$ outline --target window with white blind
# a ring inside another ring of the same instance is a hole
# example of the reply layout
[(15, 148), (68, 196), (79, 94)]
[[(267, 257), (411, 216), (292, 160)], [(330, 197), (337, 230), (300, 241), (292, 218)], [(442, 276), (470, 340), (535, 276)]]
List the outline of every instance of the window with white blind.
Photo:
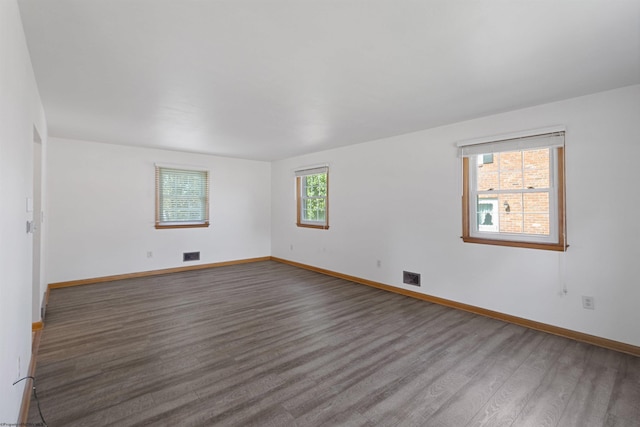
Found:
[(297, 217), (297, 226), (304, 227), (325, 229), (329, 228), (328, 200), (329, 190), (328, 167), (323, 166), (297, 170), (295, 173), (296, 179)]
[(459, 153), (463, 161), (463, 241), (471, 243), (480, 243), (562, 251), (566, 250), (565, 197), (564, 180), (564, 130), (548, 130), (526, 135), (458, 143)]
[(155, 228), (176, 228), (209, 227), (209, 174), (207, 170), (187, 169), (176, 167), (168, 167), (155, 165), (156, 204)]

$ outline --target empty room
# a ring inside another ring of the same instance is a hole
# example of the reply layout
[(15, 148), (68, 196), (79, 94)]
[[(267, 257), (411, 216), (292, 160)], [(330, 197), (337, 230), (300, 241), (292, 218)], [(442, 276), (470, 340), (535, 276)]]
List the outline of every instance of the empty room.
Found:
[(640, 426), (640, 179), (640, 0), (421, 0), (0, 0), (0, 425), (97, 426)]

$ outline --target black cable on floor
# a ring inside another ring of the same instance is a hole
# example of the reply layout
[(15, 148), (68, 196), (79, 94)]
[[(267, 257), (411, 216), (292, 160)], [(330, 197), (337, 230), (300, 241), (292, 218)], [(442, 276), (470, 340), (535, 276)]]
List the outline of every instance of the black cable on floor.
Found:
[(42, 423), (45, 427), (49, 427), (45, 420), (42, 413), (39, 400), (37, 394), (36, 390), (35, 377), (31, 376), (27, 376), (20, 379), (13, 383), (14, 386), (18, 383), (24, 380), (28, 379), (32, 379), (33, 383), (32, 388), (33, 392), (37, 405), (40, 417), (42, 421)]

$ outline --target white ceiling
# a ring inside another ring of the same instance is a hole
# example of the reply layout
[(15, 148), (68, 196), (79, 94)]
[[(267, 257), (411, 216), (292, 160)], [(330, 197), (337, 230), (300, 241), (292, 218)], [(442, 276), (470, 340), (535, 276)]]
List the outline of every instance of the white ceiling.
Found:
[(273, 160), (405, 133), (500, 112), (640, 83), (640, 0), (204, 0), (18, 0), (35, 73), (47, 116), (50, 136), (196, 152), (251, 159)]

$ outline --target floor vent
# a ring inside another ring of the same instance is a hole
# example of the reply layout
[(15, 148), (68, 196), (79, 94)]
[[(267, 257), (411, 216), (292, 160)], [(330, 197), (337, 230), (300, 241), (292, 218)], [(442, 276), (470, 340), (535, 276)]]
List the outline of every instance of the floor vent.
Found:
[(185, 252), (187, 253), (183, 253), (183, 262), (190, 261), (195, 261), (200, 260), (200, 252)]
[(406, 284), (416, 286), (420, 286), (420, 274), (406, 271), (403, 271), (403, 283)]

